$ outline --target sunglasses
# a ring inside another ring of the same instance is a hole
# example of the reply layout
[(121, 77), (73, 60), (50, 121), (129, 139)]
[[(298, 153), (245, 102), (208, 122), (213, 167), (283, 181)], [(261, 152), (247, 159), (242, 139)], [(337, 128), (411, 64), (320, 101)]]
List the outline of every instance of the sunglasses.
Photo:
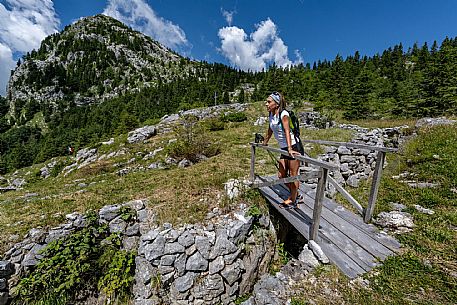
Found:
[[(275, 91), (273, 91), (269, 96), (273, 101), (271, 102), (275, 102), (279, 104), (280, 99), (281, 101), (281, 96), (279, 92)], [(268, 98), (267, 101), (268, 103)]]

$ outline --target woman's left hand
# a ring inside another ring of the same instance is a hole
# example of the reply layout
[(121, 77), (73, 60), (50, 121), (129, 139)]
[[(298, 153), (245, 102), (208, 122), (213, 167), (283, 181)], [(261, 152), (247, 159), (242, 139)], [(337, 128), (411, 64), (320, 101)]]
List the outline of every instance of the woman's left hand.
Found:
[(288, 151), (289, 154), (293, 156), (298, 155), (300, 155), (300, 153), (296, 151), (295, 151), (291, 148), (289, 148)]

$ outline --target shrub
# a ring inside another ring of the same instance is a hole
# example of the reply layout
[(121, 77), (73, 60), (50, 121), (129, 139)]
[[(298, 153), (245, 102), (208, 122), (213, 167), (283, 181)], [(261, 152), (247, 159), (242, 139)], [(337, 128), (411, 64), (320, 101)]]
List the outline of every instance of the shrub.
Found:
[(225, 128), (225, 123), (221, 120), (217, 118), (211, 118), (204, 121), (203, 125), (207, 130), (212, 131), (217, 131), (224, 130)]
[(237, 112), (233, 113), (225, 114), (221, 116), (221, 120), (224, 122), (242, 122), (247, 120), (247, 117), (245, 113), (243, 112)]
[(209, 157), (219, 154), (220, 150), (219, 145), (212, 143), (205, 133), (204, 129), (201, 125), (197, 124), (198, 120), (196, 117), (190, 116), (182, 119), (183, 122), (182, 126), (178, 127), (176, 131), (178, 137), (177, 141), (170, 144), (166, 149), (169, 156), (178, 160), (187, 159), (194, 163), (200, 161), (202, 155)]
[(64, 238), (50, 243), (42, 252), (43, 257), (31, 272), (27, 276), (23, 277), (13, 292), (13, 304), (73, 304), (76, 298), (92, 293), (86, 289), (93, 289), (98, 286), (109, 298), (125, 301), (129, 296), (134, 277), (135, 253), (120, 250), (121, 239), (118, 234), (108, 235), (108, 227), (99, 223), (95, 211), (86, 215), (86, 227)]

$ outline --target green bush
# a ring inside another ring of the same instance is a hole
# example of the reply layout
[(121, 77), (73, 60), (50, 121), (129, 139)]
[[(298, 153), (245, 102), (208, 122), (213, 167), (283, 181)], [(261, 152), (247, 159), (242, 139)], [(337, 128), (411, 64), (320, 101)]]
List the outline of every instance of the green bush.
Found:
[(197, 124), (198, 118), (190, 116), (182, 119), (182, 125), (175, 130), (178, 138), (176, 142), (171, 143), (166, 149), (169, 156), (178, 160), (187, 159), (195, 163), (199, 161), (201, 156), (211, 157), (220, 153), (219, 145), (211, 142), (204, 129), (200, 124)]
[(233, 113), (225, 114), (221, 116), (221, 120), (224, 122), (242, 122), (247, 120), (247, 117), (245, 113), (243, 112), (235, 112)]
[(14, 304), (31, 304), (35, 305), (42, 304), (54, 305), (61, 304), (73, 304), (76, 298), (97, 287), (103, 291), (110, 298), (114, 298), (118, 300), (127, 300), (133, 283), (135, 253), (120, 250), (121, 239), (118, 234), (108, 235), (107, 225), (100, 225), (94, 211), (86, 215), (86, 227), (62, 239), (51, 242), (41, 253), (43, 257), (31, 272), (20, 280), (19, 284), (12, 293)]
[(204, 121), (203, 125), (207, 130), (212, 131), (217, 131), (224, 130), (225, 128), (225, 123), (221, 120), (217, 118), (211, 118)]

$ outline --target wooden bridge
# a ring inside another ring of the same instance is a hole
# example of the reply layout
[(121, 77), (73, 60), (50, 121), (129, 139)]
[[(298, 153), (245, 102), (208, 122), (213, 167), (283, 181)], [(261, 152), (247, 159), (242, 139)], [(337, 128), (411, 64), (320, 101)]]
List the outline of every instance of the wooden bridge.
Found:
[[(296, 180), (305, 180), (310, 173), (301, 173), (297, 176), (279, 179), (272, 177), (263, 177), (255, 175), (254, 169), (256, 148), (260, 148), (275, 153), (289, 154), (287, 152), (274, 148), (251, 142), (251, 179), (254, 187), (258, 188), (263, 195), (276, 210), (299, 232), (308, 240), (313, 240), (317, 242), (330, 261), (349, 277), (354, 278), (370, 270), (378, 265), (387, 257), (396, 253), (400, 247), (398, 241), (383, 232), (379, 232), (375, 226), (368, 223), (371, 219), (374, 209), (386, 153), (397, 151), (389, 148), (369, 146), (361, 144), (324, 141), (304, 141), (305, 142), (336, 146), (341, 146), (361, 148), (377, 151), (376, 167), (374, 171), (368, 206), (364, 208), (340, 185), (329, 175), (329, 171), (339, 170), (338, 166), (330, 163), (321, 161), (305, 156), (295, 156), (296, 159), (319, 168), (318, 183), (315, 190), (301, 184), (299, 191), (304, 196), (304, 203), (299, 204), (297, 208), (285, 209), (280, 205), (289, 195), (289, 191), (285, 184)], [(351, 211), (339, 205), (334, 201), (325, 197), (325, 189), (328, 183), (332, 184), (354, 207), (361, 215), (355, 214)]]

